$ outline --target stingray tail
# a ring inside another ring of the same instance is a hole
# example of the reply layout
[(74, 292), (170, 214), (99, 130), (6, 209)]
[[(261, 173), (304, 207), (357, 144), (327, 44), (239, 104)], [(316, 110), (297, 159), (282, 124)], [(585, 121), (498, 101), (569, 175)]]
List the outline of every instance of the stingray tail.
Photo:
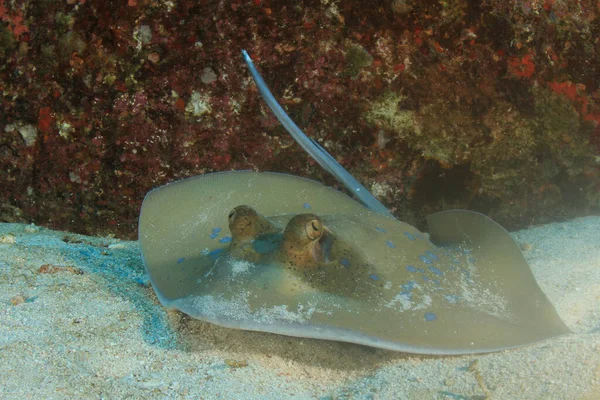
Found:
[(268, 87), (254, 65), (250, 57), (246, 51), (242, 49), (242, 54), (253, 78), (264, 100), (282, 125), (309, 155), (346, 187), (350, 191), (356, 196), (360, 202), (368, 208), (376, 212), (385, 216), (393, 217), (386, 207), (362, 185), (345, 169), (321, 146), (315, 141), (307, 137), (295, 123), (291, 119), (279, 104), (272, 94)]

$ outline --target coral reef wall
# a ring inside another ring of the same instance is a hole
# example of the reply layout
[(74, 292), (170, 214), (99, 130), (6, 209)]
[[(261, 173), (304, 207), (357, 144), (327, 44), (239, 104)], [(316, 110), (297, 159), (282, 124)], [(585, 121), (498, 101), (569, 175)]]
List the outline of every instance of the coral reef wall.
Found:
[(0, 0), (0, 82), (2, 109), (0, 116), (0, 221), (28, 221), (77, 232), (134, 237), (141, 200), (149, 189), (177, 179), (213, 171), (248, 169), (287, 172), (337, 184), (297, 147), (262, 103), (239, 54), (247, 48), (275, 94), (301, 128), (315, 138), (402, 219), (419, 224), (426, 213), (457, 207), (483, 211), (510, 229), (600, 211), (600, 2), (589, 0), (382, 1), (300, 0), (190, 1), (164, 0), (42, 0), (38, 1)]

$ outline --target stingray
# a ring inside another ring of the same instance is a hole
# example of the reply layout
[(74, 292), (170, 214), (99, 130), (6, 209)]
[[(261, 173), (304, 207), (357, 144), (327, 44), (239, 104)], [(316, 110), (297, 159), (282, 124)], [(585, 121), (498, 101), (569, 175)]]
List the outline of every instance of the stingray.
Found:
[(358, 201), (337, 190), (305, 178), (273, 172), (235, 171), (206, 174), (167, 184), (148, 193), (143, 202), (139, 224), (139, 238), (144, 264), (159, 301), (166, 307), (179, 310), (195, 318), (226, 327), (275, 333), (291, 336), (343, 341), (397, 351), (426, 354), (461, 354), (491, 352), (530, 344), (570, 332), (538, 285), (519, 247), (504, 228), (484, 215), (466, 210), (445, 211), (427, 217), (429, 235), (397, 219), (323, 148), (303, 134), (277, 103), (247, 54), (243, 52), (248, 67), (265, 101), (285, 127), (307, 152), (340, 181)]

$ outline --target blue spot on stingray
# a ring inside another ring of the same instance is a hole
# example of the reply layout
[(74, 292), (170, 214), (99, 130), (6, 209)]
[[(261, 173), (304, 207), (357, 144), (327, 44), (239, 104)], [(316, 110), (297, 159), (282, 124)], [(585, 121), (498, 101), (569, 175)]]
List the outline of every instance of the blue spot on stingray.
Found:
[(443, 272), (439, 269), (433, 266), (429, 266), (428, 268), (430, 272), (431, 272), (437, 275), (442, 276), (443, 276)]
[(433, 263), (430, 259), (423, 255), (419, 255), (419, 257), (421, 260), (422, 261), (426, 264), (433, 264)]
[(350, 266), (350, 262), (347, 258), (343, 258), (340, 260), (340, 264), (344, 266), (344, 267), (348, 267)]
[(220, 254), (224, 251), (224, 248), (218, 248), (220, 249), (216, 249), (208, 253), (207, 255), (211, 260), (215, 260), (219, 258)]
[(386, 233), (386, 230), (385, 229), (380, 227), (376, 227), (375, 230), (382, 233)]
[(378, 275), (374, 274), (370, 274), (372, 275), (369, 275), (369, 278), (375, 281), (377, 281), (381, 279)]
[(417, 269), (413, 266), (409, 266), (411, 265), (407, 266), (406, 265), (406, 269), (410, 272), (417, 272)]
[(177, 260), (177, 264), (178, 264), (182, 263), (185, 259), (186, 258), (182, 257)]
[(434, 253), (430, 251), (426, 251), (425, 254), (430, 258), (435, 261), (438, 261), (439, 259), (439, 257)]
[(469, 263), (475, 263), (475, 258), (473, 257), (468, 257), (467, 260)]
[(424, 275), (422, 275), (422, 279), (426, 282), (430, 280), (430, 278), (428, 276)]
[(303, 206), (303, 208), (307, 209), (311, 209), (311, 207), (309, 203), (304, 203)]
[(457, 304), (459, 300), (459, 297), (455, 295), (444, 295), (444, 297), (449, 303), (453, 304)]
[(408, 232), (404, 232), (404, 235), (410, 240), (414, 241), (416, 240), (415, 236), (414, 236)]
[(471, 275), (470, 271), (464, 268), (461, 269), (465, 275), (466, 279), (469, 284), (473, 284), (475, 283), (471, 277)]
[(400, 292), (400, 296), (404, 297), (405, 299), (410, 301), (412, 298), (412, 293), (404, 291), (402, 292)]
[(396, 248), (396, 245), (392, 243), (392, 242), (388, 240), (386, 243), (387, 246), (391, 248)]
[(405, 284), (402, 284), (402, 287), (403, 291), (408, 292), (409, 292), (415, 287), (416, 283), (416, 281), (412, 280)]
[(435, 321), (437, 318), (436, 314), (430, 312), (426, 312), (424, 316), (426, 321)]
[(228, 243), (232, 241), (232, 237), (228, 236), (224, 236), (226, 237), (222, 237), (219, 241), (219, 243)]

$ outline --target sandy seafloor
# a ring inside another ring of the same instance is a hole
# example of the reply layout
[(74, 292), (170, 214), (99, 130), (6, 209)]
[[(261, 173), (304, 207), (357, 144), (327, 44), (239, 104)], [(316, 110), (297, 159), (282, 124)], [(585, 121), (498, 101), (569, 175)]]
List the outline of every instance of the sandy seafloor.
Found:
[(480, 355), (442, 357), (410, 355), (350, 344), (228, 329), (191, 319), (178, 312), (165, 310), (158, 302), (145, 275), (137, 243), (108, 238), (87, 237), (20, 224), (0, 224), (0, 399), (77, 398), (335, 399), (600, 399), (600, 217), (588, 217), (564, 223), (556, 223), (515, 233), (540, 285), (574, 334), (518, 349)]

